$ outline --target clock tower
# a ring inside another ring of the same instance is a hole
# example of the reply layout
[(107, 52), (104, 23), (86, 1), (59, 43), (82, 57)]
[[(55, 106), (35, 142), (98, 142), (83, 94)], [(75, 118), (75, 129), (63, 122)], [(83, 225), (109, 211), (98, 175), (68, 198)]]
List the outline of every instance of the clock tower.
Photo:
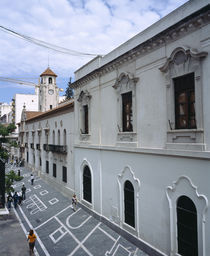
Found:
[(57, 75), (48, 67), (40, 76), (39, 89), (39, 111), (45, 112), (46, 111), (56, 107), (57, 105), (58, 107), (59, 95), (59, 89), (56, 84), (56, 79)]

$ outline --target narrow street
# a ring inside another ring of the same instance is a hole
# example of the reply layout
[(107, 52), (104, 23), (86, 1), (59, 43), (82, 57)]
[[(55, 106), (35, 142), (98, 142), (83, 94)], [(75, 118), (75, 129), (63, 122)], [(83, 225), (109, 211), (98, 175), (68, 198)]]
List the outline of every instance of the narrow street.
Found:
[(35, 255), (40, 256), (48, 255), (58, 256), (66, 255), (73, 256), (105, 256), (145, 256), (147, 255), (104, 224), (96, 219), (81, 208), (79, 206), (75, 213), (71, 207), (71, 198), (66, 197), (44, 181), (39, 177), (35, 177), (34, 185), (31, 185), (30, 180), (30, 173), (22, 167), (21, 171), (21, 175), (24, 179), (14, 184), (15, 191), (20, 192), (23, 184), (26, 186), (26, 200), (23, 201), (21, 206), (18, 206), (16, 210), (14, 210), (19, 220), (21, 221), (23, 230), (27, 234), (29, 229), (33, 229), (37, 237)]

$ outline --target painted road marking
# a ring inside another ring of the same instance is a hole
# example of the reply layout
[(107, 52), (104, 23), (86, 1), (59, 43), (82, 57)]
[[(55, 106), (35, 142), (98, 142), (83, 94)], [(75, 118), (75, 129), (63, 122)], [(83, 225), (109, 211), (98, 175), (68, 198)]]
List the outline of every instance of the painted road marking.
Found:
[(41, 185), (37, 185), (32, 188), (37, 189), (41, 188)]
[[(63, 227), (62, 225), (61, 227), (60, 227), (52, 233), (49, 235), (54, 244), (55, 244), (61, 240), (59, 239), (61, 239), (68, 233)], [(60, 232), (60, 237), (59, 235)]]
[[(50, 256), (50, 255), (44, 245), (36, 232), (35, 230), (35, 235), (37, 236), (37, 240), (39, 243), (42, 249), (46, 256)], [(29, 227), (29, 228), (34, 230), (34, 229), (30, 222), (26, 216), (21, 208), (22, 207), (19, 207), (20, 211), (21, 211), (22, 215), (26, 221)]]
[(56, 198), (54, 198), (48, 201), (51, 205), (53, 205), (58, 202), (60, 201)]
[[(38, 195), (33, 194), (35, 195), (30, 196), (29, 199), (25, 200), (24, 203), (27, 204), (26, 208), (29, 209), (33, 208), (31, 209), (33, 210), (29, 213), (32, 215), (37, 213), (38, 212), (43, 211), (47, 209), (47, 206), (36, 196)], [(30, 202), (32, 203), (29, 203)]]
[(44, 190), (40, 192), (41, 197), (42, 196), (49, 193), (48, 192), (47, 190)]

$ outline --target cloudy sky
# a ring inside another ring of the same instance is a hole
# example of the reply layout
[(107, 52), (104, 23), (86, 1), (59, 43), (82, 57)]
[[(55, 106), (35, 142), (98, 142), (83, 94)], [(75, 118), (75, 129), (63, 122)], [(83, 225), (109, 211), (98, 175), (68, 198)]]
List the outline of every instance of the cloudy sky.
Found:
[[(62, 47), (81, 52), (95, 54), (106, 54), (121, 44), (146, 28), (166, 15), (170, 12), (186, 2), (188, 0), (29, 0), (1, 0), (0, 17), (0, 26), (13, 30), (24, 35)], [(41, 47), (21, 39), (0, 29), (0, 77), (16, 79), (37, 83), (39, 75), (47, 68), (49, 58), (49, 67), (58, 75), (57, 82), (58, 86), (65, 90), (70, 77), (74, 77), (74, 71), (93, 58), (89, 56), (75, 56), (59, 53), (49, 49)], [(34, 93), (33, 87), (0, 81), (0, 102), (10, 102), (15, 93)]]

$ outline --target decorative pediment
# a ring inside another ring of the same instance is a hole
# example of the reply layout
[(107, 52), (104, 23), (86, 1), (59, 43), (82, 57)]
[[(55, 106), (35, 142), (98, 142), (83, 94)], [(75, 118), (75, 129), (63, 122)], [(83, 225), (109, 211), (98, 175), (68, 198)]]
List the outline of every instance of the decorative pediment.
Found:
[(86, 89), (85, 91), (81, 91), (77, 100), (78, 102), (83, 103), (85, 102), (89, 102), (92, 96), (90, 94)]
[(175, 65), (178, 66), (182, 64), (182, 65), (188, 62), (191, 58), (196, 60), (200, 60), (200, 59), (205, 57), (209, 54), (207, 52), (203, 51), (204, 52), (199, 52), (198, 50), (187, 47), (178, 47), (172, 52), (170, 57), (168, 58), (163, 66), (159, 68), (161, 72), (167, 72), (170, 68), (171, 65)]
[(137, 191), (137, 196), (140, 189), (140, 183), (139, 179), (135, 177), (134, 173), (131, 168), (130, 166), (125, 166), (121, 173), (122, 174), (118, 174), (118, 179), (119, 183), (123, 186), (123, 185), (127, 179), (128, 180), (131, 181), (134, 186), (136, 193)]
[(121, 73), (119, 77), (117, 79), (115, 83), (112, 87), (117, 90), (121, 89), (121, 87), (127, 87), (131, 89), (132, 90), (133, 85), (134, 85), (138, 82), (139, 78), (134, 77), (134, 75), (132, 73), (128, 72), (125, 72)]

